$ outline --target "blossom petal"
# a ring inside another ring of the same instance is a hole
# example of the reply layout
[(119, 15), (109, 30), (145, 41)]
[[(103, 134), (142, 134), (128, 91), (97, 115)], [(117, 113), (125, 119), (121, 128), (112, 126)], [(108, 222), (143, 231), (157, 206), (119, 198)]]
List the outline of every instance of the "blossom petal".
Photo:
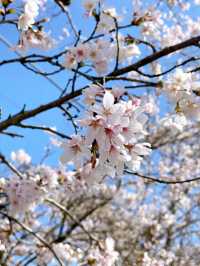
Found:
[(104, 96), (103, 99), (103, 105), (105, 109), (109, 109), (113, 106), (114, 102), (114, 97), (111, 92), (107, 91), (106, 91)]

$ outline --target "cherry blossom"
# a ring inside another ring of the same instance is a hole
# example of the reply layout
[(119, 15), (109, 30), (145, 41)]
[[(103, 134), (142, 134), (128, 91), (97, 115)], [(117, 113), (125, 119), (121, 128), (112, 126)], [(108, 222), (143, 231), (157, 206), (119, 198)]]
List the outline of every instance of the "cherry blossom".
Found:
[(11, 159), (14, 161), (18, 162), (20, 164), (29, 164), (31, 162), (31, 158), (29, 154), (28, 154), (22, 149), (19, 150), (15, 152), (13, 151), (11, 154)]
[(20, 16), (18, 25), (19, 29), (24, 30), (24, 31), (28, 30), (28, 28), (34, 24), (35, 20), (39, 13), (39, 7), (40, 1), (36, 0), (33, 1), (27, 0), (24, 7), (24, 14), (23, 14)]
[[(110, 0), (54, 1), (38, 0), (12, 1), (0, 0), (0, 17), (2, 58), (0, 62), (1, 69), (7, 67), (3, 75), (0, 115), (0, 251), (0, 265), (44, 265), (117, 266), (200, 266), (199, 208), (200, 146), (199, 136), (200, 106), (199, 52), (200, 33), (198, 12), (200, 1), (173, 0), (149, 1), (136, 0), (115, 2)], [(43, 80), (42, 86), (35, 83), (34, 76), (38, 81)], [(20, 72), (14, 71), (18, 65), (20, 65)], [(15, 84), (20, 86), (15, 94)], [(25, 77), (25, 71), (29, 71), (29, 76)], [(29, 137), (27, 133), (29, 129), (32, 133)], [(9, 68), (14, 63), (14, 68)]]
[[(63, 144), (64, 152), (60, 160), (64, 163), (71, 161), (78, 167), (82, 166), (87, 162), (91, 161), (90, 168), (90, 173), (92, 169), (95, 171), (95, 175), (98, 176), (97, 171), (104, 169), (101, 178), (96, 178), (99, 180), (110, 173), (109, 169), (113, 169), (115, 175), (119, 175), (123, 174), (124, 167), (126, 166), (130, 167), (133, 171), (138, 170), (142, 161), (142, 156), (150, 154), (150, 144), (140, 142), (140, 140), (145, 133), (143, 128), (143, 124), (146, 121), (143, 108), (138, 102), (133, 100), (128, 102), (121, 100), (115, 103), (115, 98), (111, 91), (105, 90), (101, 104), (97, 103), (93, 104), (88, 110), (86, 114), (87, 116), (79, 121), (80, 125), (86, 128), (86, 137), (72, 136), (72, 139), (67, 144)], [(108, 173), (106, 173), (105, 169), (108, 169)], [(98, 90), (94, 91), (98, 94)], [(95, 100), (94, 95), (92, 100)], [(89, 89), (92, 90), (93, 86)]]

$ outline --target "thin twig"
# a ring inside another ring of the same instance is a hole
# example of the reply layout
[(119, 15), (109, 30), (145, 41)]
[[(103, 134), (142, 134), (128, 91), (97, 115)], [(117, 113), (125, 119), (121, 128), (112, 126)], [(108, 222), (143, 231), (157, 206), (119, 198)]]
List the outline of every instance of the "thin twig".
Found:
[(87, 236), (88, 234), (89, 239), (92, 241), (98, 242), (98, 240), (93, 237), (85, 228), (83, 225), (83, 224), (80, 223), (77, 218), (76, 218), (63, 206), (57, 202), (52, 199), (48, 198), (47, 200), (46, 198), (46, 202), (47, 202), (53, 205), (59, 209), (65, 214), (69, 216), (72, 221), (79, 225), (79, 226), (86, 234)]
[(64, 266), (62, 262), (59, 258), (58, 256), (50, 244), (46, 242), (46, 240), (44, 239), (36, 233), (30, 228), (24, 224), (19, 221), (15, 218), (1, 211), (0, 210), (0, 214), (6, 217), (10, 220), (11, 220), (17, 224), (24, 230), (31, 234), (32, 235), (41, 242), (44, 246), (50, 250), (56, 259), (58, 261), (59, 265)]
[(171, 180), (165, 180), (159, 179), (155, 177), (145, 175), (138, 173), (133, 172), (128, 170), (125, 170), (125, 173), (135, 175), (144, 179), (151, 181), (151, 182), (155, 182), (165, 184), (180, 184), (194, 182), (196, 181), (200, 181), (200, 177), (192, 178), (193, 179), (179, 180), (175, 180), (169, 181)]
[(20, 123), (16, 126), (18, 126), (22, 128), (34, 129), (39, 130), (46, 131), (59, 136), (62, 138), (71, 139), (70, 137), (60, 132), (58, 132), (58, 131), (48, 127), (42, 126), (28, 125)]
[(8, 161), (3, 154), (0, 153), (0, 162), (4, 164), (14, 173), (21, 179), (23, 179), (24, 178), (22, 174), (9, 162)]

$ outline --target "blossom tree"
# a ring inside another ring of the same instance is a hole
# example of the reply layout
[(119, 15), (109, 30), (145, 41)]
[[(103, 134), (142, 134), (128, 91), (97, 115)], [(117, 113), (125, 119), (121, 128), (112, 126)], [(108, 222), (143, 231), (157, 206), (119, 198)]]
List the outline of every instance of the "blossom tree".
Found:
[[(30, 102), (24, 102), (24, 106), (15, 113), (3, 109), (0, 122), (0, 138), (9, 139), (22, 145), (19, 150), (6, 151), (0, 146), (0, 266), (50, 265), (115, 266), (200, 266), (200, 192), (199, 188), (200, 172), (200, 80), (199, 72), (200, 22), (198, 15), (200, 8), (200, 0), (170, 0), (129, 0), (125, 1), (95, 0), (72, 1), (68, 0), (0, 0), (0, 29), (12, 30), (12, 44), (8, 36), (0, 34), (0, 42), (7, 48), (7, 53), (2, 55), (0, 63), (1, 68), (19, 64), (28, 73), (45, 80), (47, 88), (51, 84), (59, 93), (58, 97), (29, 108)], [(49, 143), (44, 155), (39, 153), (37, 162), (23, 149), (23, 141), (28, 130), (45, 135)], [(54, 111), (55, 124), (39, 123), (37, 118), (46, 112), (50, 117)], [(47, 163), (46, 159), (55, 151), (60, 152), (53, 164)], [(63, 118), (64, 130), (59, 128), (58, 119)], [(39, 98), (40, 92), (35, 88), (35, 95)], [(61, 78), (64, 82), (61, 87), (58, 82)], [(23, 82), (23, 77), (19, 77), (15, 76)]]

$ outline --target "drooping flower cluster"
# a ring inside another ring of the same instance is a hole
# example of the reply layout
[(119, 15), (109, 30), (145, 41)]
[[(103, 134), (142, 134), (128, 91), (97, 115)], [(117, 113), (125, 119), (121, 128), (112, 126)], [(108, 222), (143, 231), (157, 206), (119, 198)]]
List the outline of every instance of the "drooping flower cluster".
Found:
[(139, 168), (144, 156), (150, 154), (150, 144), (142, 141), (146, 132), (144, 129), (144, 125), (147, 119), (144, 113), (145, 109), (140, 100), (135, 98), (130, 98), (127, 102), (119, 97), (124, 93), (121, 89), (121, 95), (119, 93), (120, 89), (109, 91), (95, 85), (94, 85), (85, 90), (84, 94), (87, 103), (89, 103), (85, 117), (78, 123), (83, 127), (85, 136), (75, 135), (68, 142), (63, 144), (64, 152), (61, 158), (62, 163), (67, 163), (72, 162), (80, 173), (80, 176), (87, 181), (100, 181), (106, 176), (114, 177), (118, 175), (122, 175), (125, 168), (127, 167), (133, 171), (137, 171)]
[[(200, 20), (193, 3), (200, 6), (200, 0), (185, 0), (145, 1), (141, 0), (121, 1), (121, 14), (127, 13), (122, 24), (116, 11), (119, 7), (106, 9), (103, 2), (109, 3), (118, 1), (83, 0), (83, 6), (87, 17), (85, 21), (94, 25), (83, 25), (81, 16), (74, 19), (70, 12), (79, 8), (74, 0), (61, 0), (58, 6), (58, 0), (48, 2), (47, 13), (42, 17), (39, 11), (46, 0), (21, 1), (0, 0), (0, 25), (9, 24), (16, 25), (16, 16), (22, 11), (18, 25), (20, 36), (18, 49), (50, 49), (54, 43), (42, 29), (56, 25), (57, 34), (64, 23), (64, 29), (56, 53), (30, 54), (27, 58), (6, 60), (7, 52), (0, 65), (19, 62), (31, 70), (27, 62), (33, 62), (45, 67), (45, 72), (38, 73), (55, 85), (54, 76), (64, 69), (60, 65), (61, 56), (66, 55), (64, 64), (67, 69), (78, 69), (76, 75), (69, 78), (66, 88), (72, 85), (72, 91), (69, 95), (70, 100), (59, 106), (70, 118), (78, 133), (72, 136), (70, 142), (61, 144), (64, 150), (62, 158), (63, 163), (73, 163), (67, 167), (63, 164), (57, 168), (44, 165), (32, 165), (30, 156), (23, 150), (15, 151), (11, 154), (12, 163), (0, 159), (0, 165), (4, 173), (4, 167), (12, 170), (8, 177), (0, 179), (0, 265), (18, 265), (25, 264), (52, 265), (117, 266), (196, 266), (200, 265), (199, 230), (200, 202), (199, 183), (193, 179), (200, 177), (200, 155), (199, 126), (200, 110), (200, 87), (198, 69), (199, 51), (198, 42), (188, 40), (193, 45), (174, 51), (170, 46), (200, 35)], [(74, 88), (80, 84), (88, 86), (87, 80), (79, 80), (81, 74), (90, 80), (106, 82), (103, 86), (90, 86), (78, 100)], [(67, 138), (57, 121), (56, 127), (45, 127), (54, 137), (51, 141), (58, 148), (62, 142), (54, 136)], [(9, 121), (16, 126), (16, 137), (24, 119), (23, 111), (16, 115), (23, 121), (16, 124), (15, 114), (8, 117), (8, 128), (0, 134), (15, 136), (9, 129)], [(127, 168), (136, 173), (142, 164), (140, 173), (128, 174), (118, 182), (117, 178), (109, 182), (100, 182), (106, 177), (121, 177)], [(86, 109), (85, 115), (75, 125), (72, 119), (81, 113), (78, 107)], [(128, 93), (122, 87), (104, 88), (114, 83), (120, 80), (120, 84), (125, 84)], [(164, 109), (169, 98), (175, 112), (169, 113)], [(154, 150), (150, 160), (144, 160), (143, 156), (150, 154), (150, 142)], [(133, 66), (133, 62), (140, 53), (140, 46), (143, 58)], [(171, 53), (167, 56), (162, 56), (164, 47), (169, 47), (165, 50)], [(25, 3), (24, 11), (19, 9), (19, 2)], [(44, 126), (29, 126), (39, 130), (44, 130)], [(1, 147), (2, 153), (7, 153), (7, 145)], [(50, 154), (49, 147), (46, 151), (44, 159)], [(130, 92), (141, 97), (129, 97)], [(6, 5), (13, 2), (13, 9)], [(42, 201), (38, 208), (31, 208)], [(167, 97), (156, 97), (162, 93)], [(13, 220), (13, 214), (20, 214)], [(145, 112), (149, 114), (147, 123)], [(130, 12), (131, 1), (134, 7)], [(60, 19), (65, 16), (69, 21)], [(182, 67), (186, 70), (174, 70)], [(93, 69), (97, 74), (93, 78)], [(99, 185), (90, 185), (93, 181)], [(165, 80), (165, 73), (170, 73)], [(70, 47), (66, 53), (66, 45)], [(196, 118), (188, 121), (188, 117)], [(101, 77), (110, 72), (109, 76)], [(30, 228), (29, 233), (24, 228)], [(149, 133), (147, 137), (145, 127)], [(47, 76), (53, 76), (52, 80)]]

